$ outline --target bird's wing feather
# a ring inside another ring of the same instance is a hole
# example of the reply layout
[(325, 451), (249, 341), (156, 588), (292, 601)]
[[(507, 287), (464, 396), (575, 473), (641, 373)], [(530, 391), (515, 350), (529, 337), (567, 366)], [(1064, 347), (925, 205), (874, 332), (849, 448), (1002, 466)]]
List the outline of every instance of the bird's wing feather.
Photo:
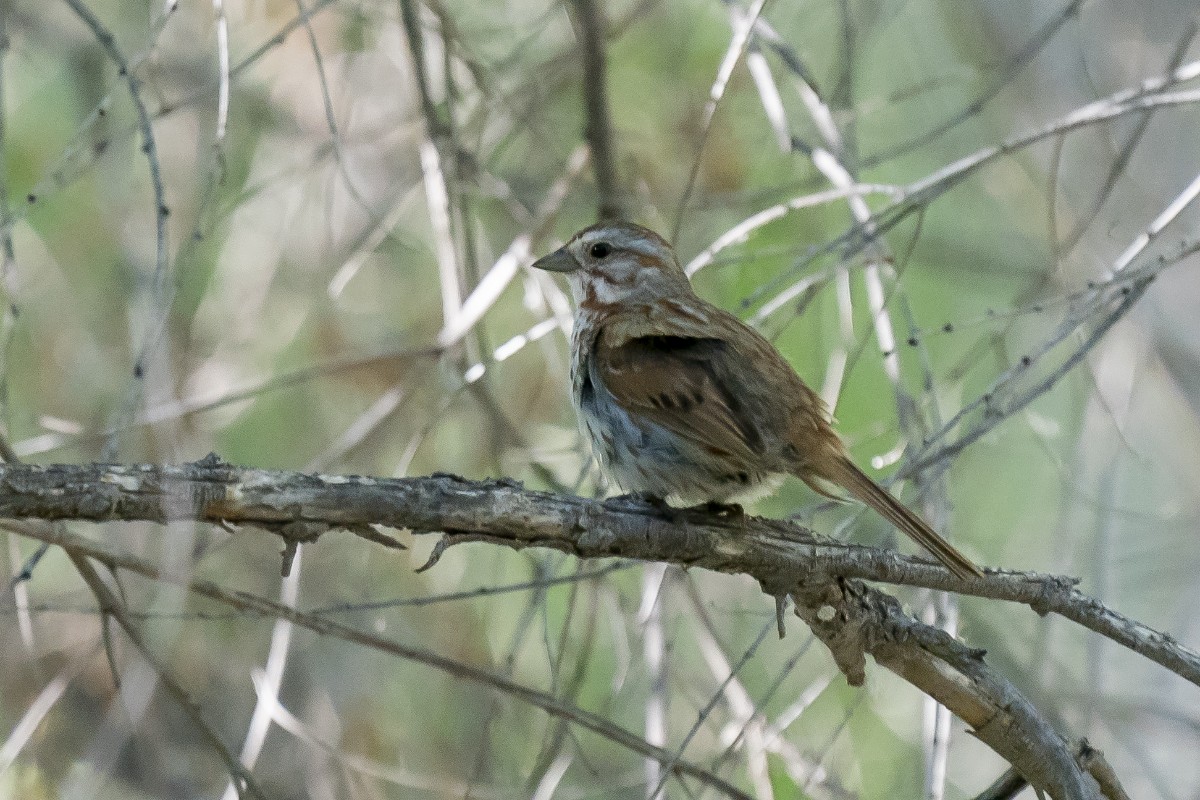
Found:
[(761, 456), (764, 441), (744, 412), (737, 396), (738, 387), (729, 385), (728, 359), (737, 357), (726, 341), (701, 335), (684, 335), (683, 329), (663, 333), (658, 325), (653, 335), (634, 326), (616, 326), (601, 336), (593, 355), (593, 364), (603, 384), (616, 401), (629, 411), (647, 418), (716, 455), (723, 455), (740, 462), (755, 463)]

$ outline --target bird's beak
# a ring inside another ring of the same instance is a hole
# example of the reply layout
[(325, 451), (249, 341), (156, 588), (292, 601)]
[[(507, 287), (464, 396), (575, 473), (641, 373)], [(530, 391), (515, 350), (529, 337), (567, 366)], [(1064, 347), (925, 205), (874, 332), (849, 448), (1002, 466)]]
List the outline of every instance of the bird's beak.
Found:
[(580, 265), (565, 246), (535, 261), (532, 266), (547, 271), (565, 273), (577, 270)]

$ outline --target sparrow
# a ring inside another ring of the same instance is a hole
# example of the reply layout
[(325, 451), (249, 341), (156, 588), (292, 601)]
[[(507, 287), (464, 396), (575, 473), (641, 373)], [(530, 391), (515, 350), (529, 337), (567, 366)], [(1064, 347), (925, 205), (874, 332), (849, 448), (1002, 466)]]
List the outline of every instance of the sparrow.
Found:
[(767, 339), (733, 315), (697, 296), (670, 245), (654, 231), (629, 222), (602, 222), (579, 231), (561, 248), (535, 261), (533, 267), (567, 275), (576, 305), (571, 345), (572, 400), (581, 425), (604, 472), (623, 490), (688, 503), (727, 503), (771, 493), (787, 475), (794, 475), (822, 495), (837, 499), (838, 487), (869, 506), (927, 550), (960, 578), (983, 577), (978, 567), (854, 464), (834, 428), (823, 402)]

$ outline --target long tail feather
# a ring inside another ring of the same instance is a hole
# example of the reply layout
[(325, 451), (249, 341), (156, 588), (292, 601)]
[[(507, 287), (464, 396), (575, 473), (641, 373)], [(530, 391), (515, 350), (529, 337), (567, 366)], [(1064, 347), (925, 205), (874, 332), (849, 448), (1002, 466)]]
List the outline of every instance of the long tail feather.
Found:
[(983, 577), (982, 571), (970, 560), (937, 533), (915, 513), (901, 503), (864, 473), (847, 456), (841, 455), (829, 463), (825, 472), (821, 477), (843, 487), (857, 499), (869, 506), (932, 554), (959, 578)]

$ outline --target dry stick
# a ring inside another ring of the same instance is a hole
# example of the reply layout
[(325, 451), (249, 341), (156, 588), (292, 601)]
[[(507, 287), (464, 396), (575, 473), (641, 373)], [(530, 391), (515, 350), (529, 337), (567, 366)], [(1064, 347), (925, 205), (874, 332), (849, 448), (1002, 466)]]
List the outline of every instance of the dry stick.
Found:
[[(819, 760), (814, 760), (807, 744), (804, 751), (784, 738), (783, 733), (816, 699), (832, 681), (832, 676), (818, 675), (776, 718), (767, 720), (767, 736), (776, 749), (776, 755), (782, 758), (789, 774), (795, 782), (811, 788), (814, 784), (831, 790), (835, 796), (839, 793), (849, 795), (842, 787), (836, 785), (833, 778), (825, 772)], [(794, 671), (801, 658), (818, 639), (810, 632), (803, 644), (797, 648), (763, 691), (758, 693), (757, 702), (764, 710)], [(718, 769), (732, 758), (755, 720), (749, 719), (742, 722), (720, 754), (710, 761), (713, 768)], [(778, 609), (777, 613), (785, 613), (785, 606)]]
[[(871, 220), (876, 238), (898, 225), (910, 215), (924, 210), (936, 199), (998, 159), (1011, 155), (1044, 140), (1140, 111), (1199, 104), (1200, 90), (1162, 91), (1163, 87), (1200, 78), (1200, 59), (1183, 65), (1166, 75), (1146, 80), (1136, 87), (1122, 90), (1074, 110), (1048, 124), (1010, 138), (997, 145), (988, 146), (938, 169), (926, 176), (901, 188), (903, 198), (875, 213)], [(759, 302), (785, 280), (819, 256), (839, 251), (843, 258), (850, 258), (863, 250), (871, 241), (864, 226), (856, 224), (840, 236), (813, 249), (785, 274), (765, 283), (742, 302), (747, 305)]]
[[(540, 786), (547, 786), (547, 781), (557, 782), (574, 757), (566, 751), (569, 729), (566, 721), (560, 721), (550, 733), (549, 738), (543, 745), (541, 754), (526, 784), (526, 788), (532, 793)], [(598, 614), (597, 604), (593, 595), (588, 605), (580, 637), (581, 644), (578, 653), (574, 657), (574, 666), (564, 681), (554, 681), (561, 686), (557, 694), (574, 702), (583, 691), (597, 638), (595, 634)], [(580, 581), (570, 585), (570, 597), (564, 605), (570, 611), (564, 617), (560, 627), (558, 651), (553, 668), (553, 675), (558, 676), (563, 672), (568, 640), (572, 631), (576, 628), (573, 617), (581, 586)], [(544, 608), (544, 594), (540, 591), (529, 598)], [(576, 574), (583, 572), (583, 563), (576, 563)], [(552, 794), (548, 787), (541, 796), (548, 797)]]
[[(728, 707), (730, 720), (727, 724), (736, 724), (740, 726), (735, 740), (728, 744), (727, 753), (737, 748), (746, 750), (746, 771), (754, 785), (757, 796), (771, 797), (770, 781), (767, 771), (768, 729), (769, 721), (757, 706), (739, 676), (743, 667), (751, 661), (758, 649), (776, 626), (774, 620), (764, 625), (749, 647), (742, 652), (736, 664), (731, 664), (718, 639), (716, 625), (704, 606), (704, 601), (693, 581), (687, 580), (686, 591), (696, 622), (696, 642), (712, 676), (720, 682), (709, 699), (698, 712), (691, 727), (676, 747), (675, 752), (681, 757), (693, 739), (700, 731), (720, 701), (724, 700)], [(661, 779), (649, 797), (657, 798), (665, 782)]]
[[(1003, 421), (1016, 414), (1052, 388), (1079, 363), (1100, 341), (1112, 326), (1122, 319), (1144, 294), (1151, 284), (1154, 277), (1144, 277), (1128, 286), (1119, 287), (1108, 300), (1116, 306), (1099, 319), (1080, 345), (1069, 354), (1060, 365), (1029, 389), (1020, 392), (1017, 382), (1032, 365), (1046, 355), (1068, 336), (1083, 328), (1090, 320), (1089, 316), (1100, 304), (1076, 313), (1034, 354), (1030, 355), (1000, 376), (984, 394), (964, 407), (948, 422), (927, 438), (922, 446), (897, 472), (897, 478), (903, 478), (950, 459), (985, 435)], [(982, 417), (965, 425), (959, 436), (937, 447), (939, 440), (945, 439), (975, 408), (983, 408)], [(998, 397), (1001, 389), (1012, 390), (1010, 397)]]
[(463, 300), (462, 277), (458, 250), (453, 239), (451, 199), (453, 195), (450, 179), (454, 176), (453, 162), (449, 170), (443, 169), (443, 160), (456, 161), (457, 155), (450, 140), (450, 124), (443, 116), (433, 98), (425, 58), (424, 40), (416, 0), (400, 0), (401, 19), (412, 58), (426, 131), (426, 139), (420, 145), (420, 159), (434, 241), (442, 301), (443, 325), (453, 325), (461, 312)]
[(936, 124), (930, 129), (906, 141), (891, 146), (863, 160), (861, 167), (866, 170), (927, 145), (982, 111), (984, 107), (1012, 82), (1021, 70), (1042, 52), (1045, 46), (1070, 19), (1077, 18), (1079, 11), (1085, 0), (1072, 0), (1037, 31), (1004, 67), (998, 79), (984, 89), (979, 95), (956, 114)]
[[(1060, 240), (1057, 233), (1057, 217), (1056, 210), (1058, 193), (1055, 189), (1058, 184), (1057, 168), (1053, 170), (1054, 178), (1050, 188), (1050, 213), (1049, 241), (1054, 253), (1053, 263), (1060, 263), (1062, 256), (1074, 249), (1087, 230), (1099, 215), (1101, 209), (1116, 188), (1118, 180), (1124, 173), (1153, 118), (1151, 112), (1144, 112), (1136, 117), (1133, 128), (1125, 137), (1107, 171), (1102, 184), (1096, 193), (1089, 207), (1081, 213), (1075, 212), (1076, 222), (1064, 238)], [(1170, 79), (1179, 69), (1198, 31), (1198, 24), (1194, 21), (1186, 27), (1169, 59), (1166, 73)], [(1066, 139), (1061, 139), (1056, 143), (1055, 160), (1056, 165)], [(1164, 89), (1175, 83), (1171, 80)]]
[[(0, 170), (0, 292), (3, 298), (4, 309), (0, 317), (0, 459), (10, 463), (20, 460), (8, 439), (9, 398), (8, 387), (10, 357), (19, 309), (17, 299), (18, 285), (15, 252), (12, 235), (12, 211), (10, 207), (7, 170)], [(7, 162), (7, 132), (5, 59), (10, 45), (8, 26), (8, 14), (0, 13), (0, 161)], [(27, 648), (33, 649), (33, 628), (29, 608), (28, 588), (19, 578), (29, 570), (25, 568), (9, 579), (16, 607), (17, 622), (22, 641)], [(5, 537), (11, 562), (14, 566), (22, 560), (15, 538)], [(0, 745), (0, 772), (4, 771), (3, 747)]]
[[(896, 342), (881, 263), (896, 263), (884, 239), (870, 239), (867, 263), (863, 275), (876, 338), (883, 353), (883, 369), (892, 385), (903, 438), (911, 442), (920, 440), (930, 424), (936, 426), (942, 423), (936, 404), (925, 403), (927, 414), (922, 415), (900, 378), (900, 354)], [(854, 129), (848, 121), (843, 132), (830, 105), (824, 101), (811, 83), (803, 78), (797, 80), (797, 91), (823, 141), (823, 146), (809, 148), (809, 154), (815, 168), (822, 173), (836, 190), (846, 194), (852, 219), (872, 235), (871, 211), (863, 197), (854, 191), (859, 185), (854, 169)], [(855, 342), (849, 270), (840, 263), (835, 275), (841, 336), (845, 345), (831, 353), (822, 394), (829, 408), (835, 408)], [(947, 709), (926, 697), (925, 705), (926, 795), (939, 800), (944, 792), (945, 768), (948, 759), (950, 715)], [(953, 634), (957, 623), (956, 599), (951, 595), (939, 594), (932, 597), (943, 627)], [(842, 5), (842, 28), (847, 57), (842, 60), (848, 65), (855, 63), (853, 27)], [(764, 73), (758, 83), (768, 117), (772, 116), (768, 100), (778, 94), (769, 75)], [(937, 510), (944, 512), (946, 506), (944, 482), (934, 475), (931, 482), (938, 491)], [(921, 361), (926, 388), (932, 386), (932, 374), (927, 361)], [(847, 72), (839, 84), (849, 88), (854, 83)], [(902, 312), (911, 316), (902, 294), (898, 294)], [(842, 106), (852, 105), (849, 97), (842, 97)], [(790, 139), (785, 135), (780, 138), (790, 146)]]
[(754, 0), (749, 9), (740, 14), (736, 9), (731, 12), (735, 25), (732, 38), (713, 81), (701, 124), (700, 138), (685, 187), (678, 205), (670, 237), (671, 243), (677, 243), (687, 205), (697, 179), (704, 151), (716, 112), (736, 65), (748, 48), (753, 26), (761, 14), (767, 0)]
[[(247, 793), (266, 800), (264, 795), (247, 770), (232, 754), (203, 718), (198, 707), (158, 661), (134, 627), (123, 603), (111, 592), (84, 555), (68, 546), (63, 546), (64, 550), (91, 590), (101, 610), (104, 647), (117, 689), (121, 690), (108, 630), (102, 618), (109, 615), (119, 623), (172, 696), (181, 706), (200, 732), (203, 739), (213, 747), (226, 765), (231, 777), (231, 785), (240, 799)], [(66, 536), (65, 524), (58, 522), (53, 523), (40, 521), (13, 532), (28, 535), (37, 531), (47, 531)], [(163, 509), (178, 508), (178, 504), (164, 496)], [(50, 543), (44, 540), (38, 558), (43, 554)], [(14, 593), (20, 602), (21, 595), (14, 586)], [(33, 565), (25, 567), (25, 578)], [(14, 454), (10, 464), (19, 463)]]
[(689, 762), (676, 759), (673, 753), (653, 746), (604, 718), (547, 694), (522, 685), (502, 676), (423, 649), (398, 643), (325, 618), (314, 616), (249, 593), (225, 589), (211, 582), (197, 579), (190, 580), (162, 572), (159, 568), (137, 557), (113, 553), (83, 537), (49, 527), (39, 525), (37, 530), (26, 531), (30, 535), (63, 547), (73, 558), (86, 556), (102, 562), (115, 569), (122, 569), (155, 580), (179, 586), (200, 595), (240, 610), (289, 621), (321, 635), (327, 635), (426, 665), (456, 677), (490, 687), (528, 703), (555, 717), (571, 721), (640, 755), (655, 758), (670, 765), (680, 777), (692, 777), (732, 798), (751, 800), (749, 796), (714, 774)]
[(173, 679), (143, 639), (139, 631), (125, 614), (123, 605), (104, 582), (83, 553), (79, 550), (70, 546), (64, 546), (66, 553), (97, 599), (102, 615), (113, 618), (124, 630), (130, 640), (157, 675), (169, 694), (180, 705), (207, 742), (219, 754), (237, 784), (238, 796), (248, 793), (264, 800), (265, 796), (252, 777), (228, 749), (202, 716), (199, 708), (184, 689)]
[[(347, 167), (345, 154), (342, 145), (341, 133), (337, 122), (324, 61), (316, 33), (306, 12), (303, 0), (294, 0), (298, 11), (297, 18), (302, 19), (312, 54), (318, 84), (320, 91), (326, 125), (330, 135), (329, 141), (332, 148), (333, 156), (348, 194), (359, 206), (371, 221), (373, 227), (381, 224), (381, 219), (358, 188)], [(228, 69), (227, 54), (223, 66)]]
[[(10, 462), (18, 460), (8, 440), (8, 367), (19, 308), (16, 299), (19, 287), (16, 271), (15, 249), (12, 236), (13, 216), (9, 201), (9, 191), (7, 170), (0, 170), (0, 290), (3, 294), (4, 309), (0, 321), (0, 383), (0, 458)], [(0, 159), (6, 160), (7, 152), (6, 80), (4, 59), (11, 44), (9, 38), (7, 14), (0, 13)]]
[(606, 83), (605, 26), (603, 9), (590, 0), (572, 0), (570, 8), (575, 11), (571, 16), (583, 54), (583, 92), (586, 117), (585, 136), (591, 152), (598, 194), (597, 214), (600, 221), (626, 218), (618, 190), (611, 119), (608, 103)]
[[(147, 159), (155, 202), (156, 240), (155, 266), (151, 288), (151, 301), (150, 322), (145, 327), (137, 358), (131, 373), (132, 381), (119, 414), (115, 428), (120, 429), (125, 421), (133, 418), (139, 405), (148, 356), (158, 339), (167, 320), (171, 291), (167, 276), (168, 259), (166, 237), (166, 219), (169, 213), (154, 134), (150, 116), (141, 94), (141, 80), (133, 75), (130, 64), (116, 43), (114, 36), (81, 0), (67, 0), (67, 4), (88, 27), (119, 71), (126, 84), (136, 111), (143, 140), (142, 151)], [(114, 434), (104, 445), (102, 456), (106, 461), (116, 458), (118, 439)]]
[[(669, 564), (649, 564), (642, 570), (639, 607), (636, 618), (642, 629), (642, 658), (649, 684), (645, 697), (645, 709), (643, 713), (643, 733), (648, 742), (664, 747), (669, 742), (668, 721), (668, 683), (670, 672), (669, 652), (664, 622), (664, 608), (670, 583)], [(665, 785), (670, 773), (663, 764), (647, 760), (643, 763), (646, 786), (655, 788), (645, 794), (649, 800), (665, 800)]]
[[(292, 626), (285, 621), (277, 620), (270, 641), (270, 648), (264, 661), (263, 676), (242, 744), (240, 758), (250, 770), (257, 763), (271, 725), (271, 709), (278, 705), (283, 673), (290, 654)], [(310, 20), (305, 19), (304, 24), (312, 54), (334, 157), (348, 193), (370, 219), (372, 228), (378, 228), (382, 221), (359, 190), (348, 171), (319, 43)], [(329, 461), (344, 453), (356, 443), (355, 432), (365, 429), (361, 416), (333, 445), (335, 455), (322, 454)], [(300, 559), (298, 549), (294, 561), (282, 582), (282, 594), (294, 604), (300, 578)], [(386, 417), (395, 408), (380, 408), (392, 399), (397, 406), (405, 394), (393, 389), (382, 396), (366, 414), (375, 419)], [(223, 800), (230, 800), (236, 788), (232, 780), (224, 792)], [(305, 17), (304, 0), (295, 0), (298, 17)], [(227, 78), (228, 56), (226, 51), (222, 62)], [(221, 86), (225, 91), (222, 97), (227, 107), (227, 80)]]
[[(918, 403), (904, 385), (901, 375), (901, 359), (888, 298), (892, 293), (901, 313), (911, 319), (912, 312), (904, 296), (898, 272), (893, 278), (892, 287), (886, 287), (883, 265), (897, 263), (886, 240), (874, 237), (871, 209), (861, 195), (848, 194), (848, 204), (852, 218), (867, 233), (867, 260), (862, 272), (875, 339), (882, 354), (882, 369), (891, 384), (902, 438), (911, 444), (921, 441), (931, 428), (944, 424), (933, 388), (933, 373), (923, 346), (917, 357), (922, 376), (923, 403)], [(799, 93), (826, 145), (811, 149), (811, 161), (835, 188), (848, 192), (859, 184), (852, 157), (857, 151), (853, 129), (848, 122), (846, 134), (839, 128), (832, 108), (820, 98), (815, 88), (800, 80)], [(944, 796), (945, 772), (950, 743), (950, 716), (945, 707), (926, 701), (924, 708), (925, 794), (937, 800)], [(922, 487), (927, 512), (936, 513), (944, 527), (949, 507), (944, 477), (936, 471), (928, 475), (915, 474)], [(843, 338), (853, 347), (855, 337), (850, 309), (849, 272), (844, 266), (837, 271)], [(957, 599), (950, 595), (934, 595), (930, 599), (941, 627), (953, 634), (958, 626)], [(836, 397), (848, 363), (848, 347), (838, 350), (840, 374), (830, 373), (829, 407), (836, 408)], [(853, 26), (843, 18), (847, 51), (853, 47)], [(856, 61), (852, 53), (845, 60), (848, 65)], [(934, 489), (932, 498), (923, 490), (927, 487)]]
[(74, 444), (102, 439), (119, 432), (167, 421), (173, 421), (215, 410), (227, 405), (252, 399), (266, 393), (354, 370), (371, 370), (377, 372), (390, 372), (415, 362), (431, 361), (440, 357), (445, 351), (438, 346), (408, 350), (398, 350), (383, 354), (334, 359), (272, 377), (246, 388), (234, 390), (223, 395), (186, 398), (146, 409), (121, 427), (67, 434), (43, 434), (14, 443), (14, 451), (25, 457)]

